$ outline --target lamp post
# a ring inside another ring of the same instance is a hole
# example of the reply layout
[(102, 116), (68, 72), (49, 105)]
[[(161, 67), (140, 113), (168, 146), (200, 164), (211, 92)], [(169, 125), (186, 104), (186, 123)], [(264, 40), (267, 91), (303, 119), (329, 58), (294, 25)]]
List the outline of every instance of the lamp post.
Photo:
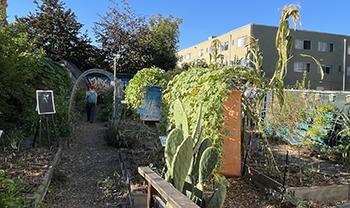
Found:
[(344, 50), (343, 65), (343, 85), (342, 90), (345, 91), (346, 89), (346, 64), (347, 48), (347, 39), (344, 39)]
[(119, 57), (120, 56), (119, 53), (117, 54), (113, 54), (114, 58), (113, 56), (113, 72), (114, 70), (113, 77), (113, 83), (114, 81), (113, 90), (113, 111), (112, 120), (113, 124), (115, 122), (116, 114), (116, 68), (117, 60)]

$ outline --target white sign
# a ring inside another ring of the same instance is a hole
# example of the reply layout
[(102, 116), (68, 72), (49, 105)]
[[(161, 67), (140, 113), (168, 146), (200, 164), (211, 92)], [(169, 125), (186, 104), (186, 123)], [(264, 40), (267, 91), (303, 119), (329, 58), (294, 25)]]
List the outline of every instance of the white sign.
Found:
[(162, 147), (165, 147), (166, 141), (167, 140), (167, 136), (159, 136), (160, 144), (161, 142)]
[(36, 90), (36, 97), (37, 105), (36, 110), (37, 110), (39, 115), (48, 114), (54, 114), (56, 113), (54, 101), (54, 95), (52, 90)]

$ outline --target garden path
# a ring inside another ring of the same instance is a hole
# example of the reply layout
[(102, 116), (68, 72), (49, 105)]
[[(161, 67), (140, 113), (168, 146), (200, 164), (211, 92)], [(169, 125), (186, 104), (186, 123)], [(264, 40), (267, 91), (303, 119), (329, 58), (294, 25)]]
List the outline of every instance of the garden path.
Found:
[(45, 201), (46, 205), (45, 207), (76, 208), (82, 208), (115, 207), (116, 203), (105, 197), (103, 192), (99, 187), (99, 182), (111, 176), (112, 178), (118, 164), (118, 158), (117, 149), (106, 144), (103, 138), (104, 131), (106, 130), (102, 123), (82, 123), (77, 130), (77, 137), (72, 140), (70, 148), (66, 148), (64, 149), (61, 162), (55, 173)]

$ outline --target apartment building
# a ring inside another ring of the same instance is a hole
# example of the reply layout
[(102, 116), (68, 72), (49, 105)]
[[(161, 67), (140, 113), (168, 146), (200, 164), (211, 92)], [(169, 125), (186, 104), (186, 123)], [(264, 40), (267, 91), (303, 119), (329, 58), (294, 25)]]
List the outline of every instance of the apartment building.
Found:
[[(350, 90), (350, 36), (302, 30), (291, 31), (294, 43), (292, 52), (293, 56), (288, 65), (288, 72), (285, 81), (286, 86), (292, 87), (298, 80), (302, 80), (304, 71), (307, 71), (307, 77), (310, 82), (311, 89), (326, 90), (343, 90), (343, 82), (346, 90)], [(259, 44), (264, 57), (263, 67), (267, 76), (272, 77), (277, 59), (277, 51), (275, 45), (275, 39), (278, 27), (250, 24), (231, 31), (222, 35), (214, 37), (210, 37), (205, 41), (191, 47), (178, 51), (179, 60), (179, 64), (190, 63), (200, 59), (204, 60), (208, 63), (210, 62), (209, 55), (211, 51), (211, 43), (214, 38), (220, 40), (221, 44), (219, 51), (223, 56), (222, 62), (226, 65), (232, 65), (235, 63), (247, 64), (244, 59), (249, 41), (249, 37), (254, 37), (259, 39)], [(321, 79), (319, 66), (310, 58), (301, 57), (300, 54), (307, 54), (312, 56), (318, 60), (321, 64), (325, 75), (323, 81)], [(342, 81), (345, 76), (345, 82)]]

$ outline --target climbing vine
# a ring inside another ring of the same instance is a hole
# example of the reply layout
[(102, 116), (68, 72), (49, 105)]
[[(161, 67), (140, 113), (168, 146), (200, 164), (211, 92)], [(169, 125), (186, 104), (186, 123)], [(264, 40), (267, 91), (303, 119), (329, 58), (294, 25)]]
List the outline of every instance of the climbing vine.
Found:
[(151, 68), (145, 68), (137, 72), (135, 76), (130, 81), (128, 86), (126, 87), (125, 92), (125, 99), (129, 108), (134, 110), (138, 109), (141, 105), (142, 103), (143, 97), (146, 91), (146, 86), (158, 86), (162, 88), (163, 89), (165, 88), (168, 82), (169, 78), (168, 74), (163, 70), (159, 68), (153, 67)]

